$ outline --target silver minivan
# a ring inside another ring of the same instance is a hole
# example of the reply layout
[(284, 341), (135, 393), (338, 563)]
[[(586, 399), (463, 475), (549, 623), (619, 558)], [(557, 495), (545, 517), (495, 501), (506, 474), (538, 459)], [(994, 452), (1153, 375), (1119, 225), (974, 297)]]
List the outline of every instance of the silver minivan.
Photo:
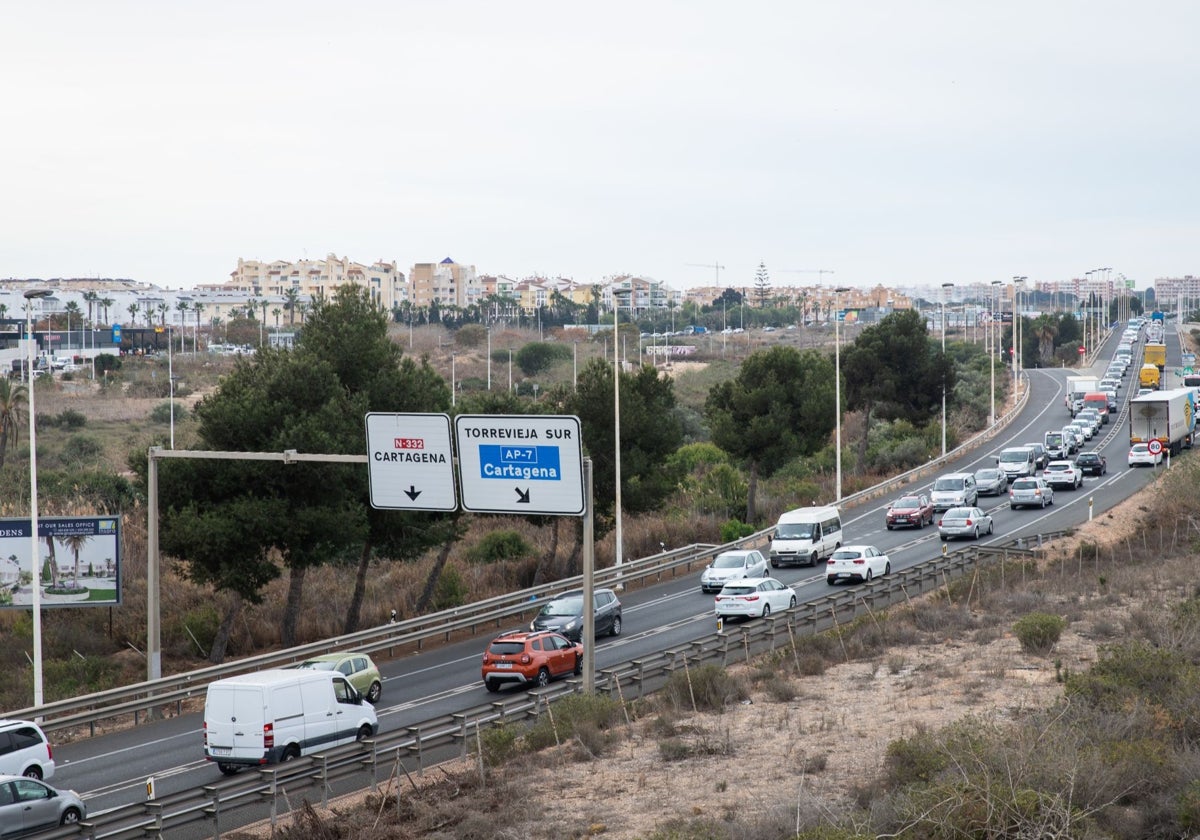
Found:
[(977, 504), (978, 494), (974, 473), (952, 473), (941, 476), (935, 480), (931, 495), (931, 501), (935, 511), (943, 511), (956, 507), (972, 507)]

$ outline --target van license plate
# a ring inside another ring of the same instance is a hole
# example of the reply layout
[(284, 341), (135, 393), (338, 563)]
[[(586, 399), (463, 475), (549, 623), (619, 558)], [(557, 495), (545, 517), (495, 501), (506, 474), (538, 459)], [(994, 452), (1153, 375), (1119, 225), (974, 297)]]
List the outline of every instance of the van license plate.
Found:
[(210, 754), (217, 756), (226, 756), (231, 755), (232, 749), (228, 747), (210, 747), (209, 750)]

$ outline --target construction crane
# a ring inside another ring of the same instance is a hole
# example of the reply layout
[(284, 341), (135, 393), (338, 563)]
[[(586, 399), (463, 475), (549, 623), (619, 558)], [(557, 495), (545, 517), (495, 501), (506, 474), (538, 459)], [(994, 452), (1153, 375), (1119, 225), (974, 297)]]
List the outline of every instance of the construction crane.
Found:
[(720, 286), (719, 277), (719, 272), (725, 268), (724, 266), (714, 262), (711, 264), (700, 264), (690, 263), (685, 265), (695, 267), (702, 267), (714, 269), (715, 273), (715, 285)]
[(822, 281), (820, 275), (829, 274), (835, 274), (834, 270), (816, 269), (817, 270), (809, 269), (803, 269), (799, 270), (778, 270), (784, 273), (803, 273), (808, 274), (815, 273), (819, 275), (818, 282)]

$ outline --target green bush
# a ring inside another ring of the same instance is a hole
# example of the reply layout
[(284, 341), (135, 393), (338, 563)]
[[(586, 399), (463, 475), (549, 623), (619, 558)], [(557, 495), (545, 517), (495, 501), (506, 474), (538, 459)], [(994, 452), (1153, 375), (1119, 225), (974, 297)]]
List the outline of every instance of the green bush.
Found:
[(608, 744), (611, 730), (624, 719), (620, 704), (608, 696), (597, 694), (574, 694), (554, 704), (551, 712), (541, 714), (525, 736), (525, 745), (531, 750), (536, 751), (571, 741), (578, 738), (594, 756), (602, 754)]
[(735, 518), (728, 521), (721, 526), (721, 543), (729, 543), (750, 535), (754, 533), (756, 529), (753, 525), (746, 524)]
[(150, 413), (149, 418), (151, 422), (162, 424), (169, 424), (171, 420), (172, 405), (174, 409), (174, 418), (177, 423), (183, 420), (187, 415), (187, 408), (183, 403), (176, 401), (167, 401), (154, 406)]
[(1014, 624), (1013, 630), (1021, 645), (1023, 651), (1037, 655), (1045, 655), (1051, 651), (1060, 638), (1067, 625), (1066, 620), (1059, 616), (1035, 612), (1024, 616)]
[(516, 353), (514, 358), (522, 371), (528, 376), (532, 376), (547, 370), (557, 362), (567, 360), (572, 357), (572, 347), (562, 344), (546, 342), (533, 342), (523, 347)]
[(468, 596), (468, 590), (466, 584), (458, 570), (451, 566), (446, 566), (437, 580), (432, 606), (435, 611), (443, 610), (461, 606), (467, 602)]
[(465, 324), (455, 332), (455, 341), (457, 345), (464, 347), (478, 347), (486, 341), (488, 333), (488, 328), (480, 324)]
[(104, 446), (98, 438), (92, 435), (76, 434), (69, 438), (64, 445), (61, 457), (64, 464), (70, 467), (80, 467), (92, 464), (104, 454)]
[(518, 532), (510, 530), (498, 530), (486, 534), (479, 543), (467, 552), (467, 559), (474, 563), (484, 564), (528, 557), (533, 553), (534, 549)]
[(913, 783), (929, 783), (950, 764), (948, 757), (935, 738), (928, 733), (923, 732), (908, 738), (902, 738), (889, 743), (886, 750), (884, 764), (884, 783), (893, 789), (897, 789)]
[(61, 412), (56, 419), (56, 423), (59, 427), (70, 430), (82, 428), (87, 424), (87, 417), (81, 412), (72, 409), (68, 409)]
[(518, 753), (516, 730), (502, 722), (481, 731), (479, 741), (482, 759), (486, 766), (493, 767), (505, 764)]

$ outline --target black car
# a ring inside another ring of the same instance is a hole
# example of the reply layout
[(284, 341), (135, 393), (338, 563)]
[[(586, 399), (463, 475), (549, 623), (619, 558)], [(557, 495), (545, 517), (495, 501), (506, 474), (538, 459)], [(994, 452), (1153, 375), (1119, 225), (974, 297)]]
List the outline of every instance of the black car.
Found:
[[(549, 630), (557, 632), (574, 641), (581, 641), (583, 625), (583, 602), (584, 594), (582, 590), (573, 590), (561, 594), (544, 604), (530, 625), (530, 630)], [(595, 609), (595, 633), (597, 637), (604, 635), (619, 636), (622, 628), (621, 603), (612, 589), (596, 589), (593, 593)]]
[(1081, 473), (1085, 475), (1104, 475), (1107, 471), (1107, 463), (1106, 459), (1102, 454), (1095, 452), (1085, 452), (1078, 455), (1075, 462)]

